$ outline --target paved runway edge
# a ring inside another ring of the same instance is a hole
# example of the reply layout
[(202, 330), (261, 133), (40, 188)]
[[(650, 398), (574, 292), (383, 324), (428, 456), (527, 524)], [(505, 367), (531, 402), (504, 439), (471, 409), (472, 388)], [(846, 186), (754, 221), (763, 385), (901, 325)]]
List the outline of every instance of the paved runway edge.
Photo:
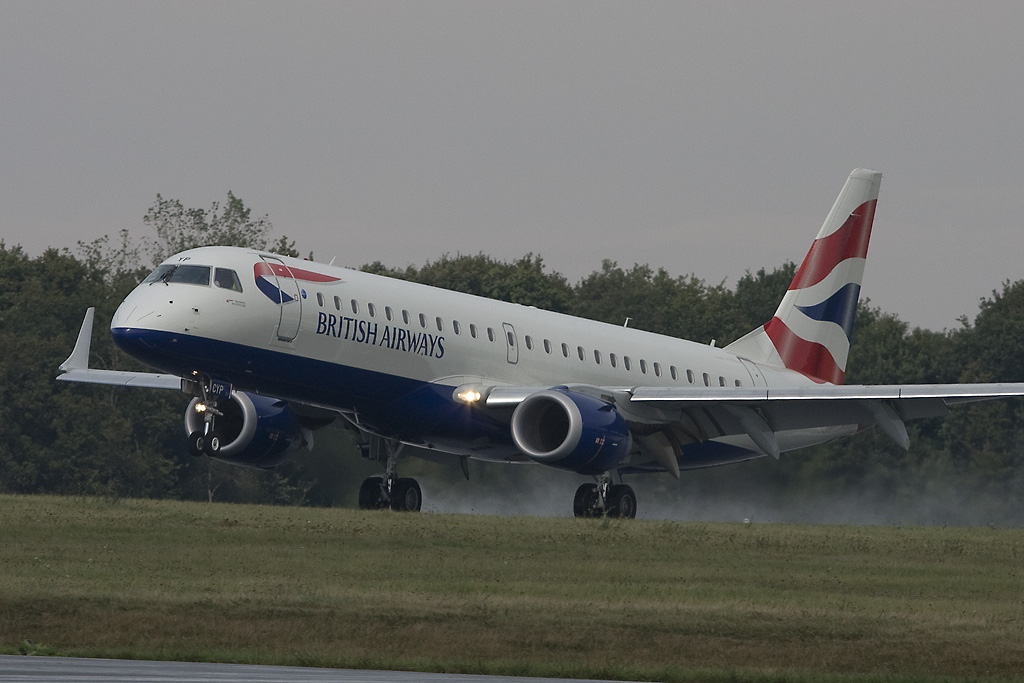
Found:
[(143, 681), (157, 683), (286, 683), (304, 681), (346, 683), (612, 683), (582, 679), (531, 678), (481, 675), (313, 668), (260, 665), (134, 660), (128, 660), (0, 655), (0, 680), (4, 683), (66, 683), (106, 681), (122, 683)]

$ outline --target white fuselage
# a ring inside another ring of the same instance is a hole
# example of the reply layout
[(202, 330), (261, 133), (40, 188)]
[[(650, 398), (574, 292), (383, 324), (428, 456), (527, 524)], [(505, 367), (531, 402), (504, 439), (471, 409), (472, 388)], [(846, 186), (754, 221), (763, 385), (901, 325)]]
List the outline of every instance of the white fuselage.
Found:
[[(452, 433), (413, 434), (450, 413), (440, 404), (419, 415), (406, 415), (427, 386), (434, 389), (432, 401), (450, 401), (452, 389), (461, 385), (547, 387), (570, 384), (616, 387), (650, 386), (709, 387), (787, 386), (813, 384), (805, 375), (780, 367), (759, 365), (712, 346), (327, 265), (231, 247), (205, 247), (173, 256), (165, 264), (203, 265), (237, 272), (242, 291), (220, 286), (158, 281), (142, 284), (125, 299), (111, 322), (111, 331), (133, 355), (162, 370), (184, 376), (194, 372), (230, 381), (236, 388), (339, 411), (371, 430), (389, 430), (408, 442), (485, 458), (515, 460), (506, 445), (492, 449), (466, 446), (470, 441), (493, 439), (494, 431), (475, 433), (464, 439)], [(787, 449), (827, 440), (840, 432), (831, 429), (804, 435), (781, 435)], [(403, 433), (400, 423), (407, 417), (420, 426)]]

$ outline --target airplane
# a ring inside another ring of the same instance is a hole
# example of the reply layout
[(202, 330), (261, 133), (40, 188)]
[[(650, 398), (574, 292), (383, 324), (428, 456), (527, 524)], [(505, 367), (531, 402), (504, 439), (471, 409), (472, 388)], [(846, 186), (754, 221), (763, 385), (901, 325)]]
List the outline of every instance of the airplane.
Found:
[(947, 415), (949, 406), (972, 401), (1024, 395), (1024, 384), (843, 385), (845, 370), (881, 178), (878, 172), (858, 168), (850, 174), (771, 320), (723, 348), (427, 286), (247, 248), (203, 246), (168, 257), (124, 299), (109, 323), (115, 344), (159, 373), (125, 372), (89, 368), (94, 309), (88, 309), (72, 354), (60, 367), (58, 380), (180, 390), (193, 397), (184, 417), (190, 453), (244, 466), (268, 468), (281, 464), (295, 449), (313, 446), (312, 430), (338, 420), (357, 432), (363, 455), (384, 465), (384, 474), (364, 480), (359, 491), (360, 508), (419, 511), (424, 497), (417, 480), (397, 476), (402, 453), (460, 464), (468, 479), (467, 460), (540, 464), (593, 478), (579, 487), (572, 503), (575, 517), (635, 517), (638, 497), (622, 476), (663, 471), (678, 479), (682, 471), (772, 456), (876, 427), (906, 450), (910, 446), (905, 420)]

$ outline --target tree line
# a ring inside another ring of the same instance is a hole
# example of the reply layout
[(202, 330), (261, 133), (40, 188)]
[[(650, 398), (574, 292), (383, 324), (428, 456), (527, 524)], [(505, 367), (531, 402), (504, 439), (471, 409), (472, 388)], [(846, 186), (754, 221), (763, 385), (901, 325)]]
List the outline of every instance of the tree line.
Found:
[[(70, 249), (50, 249), (36, 257), (0, 242), (0, 491), (317, 505), (354, 505), (357, 483), (377, 467), (361, 460), (353, 436), (340, 426), (319, 430), (312, 453), (304, 451), (273, 472), (253, 471), (187, 455), (182, 420), (188, 397), (172, 392), (66, 384), (53, 379), (73, 346), (86, 307), (96, 305), (98, 321), (108, 321), (122, 298), (166, 255), (204, 243), (248, 246), (298, 256), (294, 243), (282, 237), (272, 241), (270, 217), (253, 218), (244, 203), (229, 192), (227, 202), (196, 210), (160, 196), (143, 218), (149, 237), (136, 242), (128, 231)], [(710, 500), (738, 501), (742, 507), (786, 517), (815, 500), (827, 509), (847, 500), (854, 506), (888, 506), (895, 518), (883, 521), (1022, 524), (1024, 516), (1015, 502), (1024, 498), (1024, 400), (982, 402), (953, 409), (949, 418), (910, 422), (911, 450), (904, 452), (876, 430), (772, 459), (684, 474), (679, 482), (666, 475), (642, 476), (642, 501), (655, 497), (683, 509), (703, 509)], [(365, 271), (621, 325), (629, 317), (631, 327), (722, 346), (770, 319), (796, 271), (792, 262), (743, 274), (732, 287), (641, 265), (624, 267), (610, 260), (575, 284), (545, 267), (542, 257), (532, 254), (507, 262), (480, 255), (446, 255), (417, 267), (396, 268), (377, 262), (361, 267)], [(1024, 381), (1024, 282), (1008, 282), (982, 301), (975, 318), (943, 332), (915, 328), (866, 302), (859, 305), (846, 376), (847, 384)], [(482, 465), (474, 468), (484, 495), (508, 486), (535, 486), (538, 469)], [(93, 367), (145, 370), (115, 347), (107, 334), (94, 334), (91, 358)], [(424, 463), (417, 475), (447, 485), (462, 480), (461, 470)]]

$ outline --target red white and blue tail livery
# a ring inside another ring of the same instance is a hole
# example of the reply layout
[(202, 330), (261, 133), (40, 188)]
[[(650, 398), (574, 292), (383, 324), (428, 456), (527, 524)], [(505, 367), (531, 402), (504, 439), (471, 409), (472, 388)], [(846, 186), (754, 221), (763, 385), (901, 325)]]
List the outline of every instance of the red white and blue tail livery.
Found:
[(466, 468), (467, 460), (534, 463), (594, 478), (580, 486), (572, 504), (575, 515), (635, 516), (638, 500), (623, 476), (708, 467), (779, 454), (876, 427), (904, 448), (910, 446), (905, 420), (945, 415), (957, 403), (1024, 394), (1024, 384), (843, 385), (881, 174), (857, 169), (849, 177), (771, 320), (723, 349), (698, 343), (244, 248), (205, 247), (170, 256), (125, 299), (109, 324), (119, 348), (159, 371), (153, 374), (88, 368), (93, 309), (88, 310), (77, 343), (57, 379), (139, 387), (180, 389), (193, 397), (184, 419), (190, 452), (246, 466), (274, 467), (299, 448), (312, 446), (312, 430), (337, 420), (356, 432), (363, 455), (380, 463), (383, 473), (361, 483), (361, 507), (419, 510), (423, 493), (417, 480), (397, 476), (401, 457), (424, 456)]
[(852, 172), (819, 232), (771, 321), (727, 347), (740, 355), (747, 354), (763, 362), (786, 366), (818, 381), (839, 384), (843, 382), (882, 173), (859, 169)]

